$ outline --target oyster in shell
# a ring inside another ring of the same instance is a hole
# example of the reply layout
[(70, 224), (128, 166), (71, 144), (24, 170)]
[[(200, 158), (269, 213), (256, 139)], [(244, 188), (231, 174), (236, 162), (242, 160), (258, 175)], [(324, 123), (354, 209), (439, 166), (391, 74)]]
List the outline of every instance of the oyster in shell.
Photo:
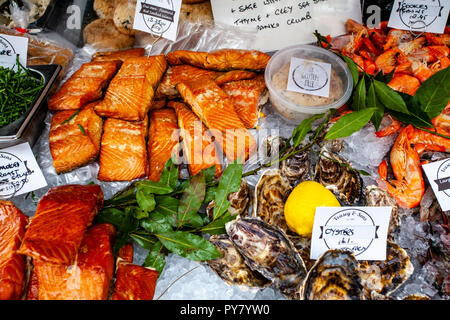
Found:
[(415, 294), (409, 295), (403, 298), (402, 300), (431, 300), (429, 296), (422, 294), (419, 293)]
[[(310, 168), (309, 151), (301, 151), (282, 161), (280, 164), (281, 175), (288, 179), (289, 183), (294, 186), (303, 181), (311, 179)], [(287, 153), (293, 152), (293, 148), (287, 151)]]
[(302, 259), (284, 233), (280, 230), (259, 219), (251, 219), (246, 218), (233, 221), (226, 224), (226, 229), (229, 237), (242, 255), (246, 264), (253, 270), (259, 272), (266, 278), (273, 281), (276, 288), (280, 290), (283, 294), (292, 299), (298, 299), (300, 296), (300, 289), (306, 274), (306, 268)]
[(273, 160), (277, 157), (278, 157), (280, 150), (284, 149), (285, 148), (287, 143), (287, 139), (279, 136), (268, 136), (261, 145), (261, 146), (258, 150), (259, 154), (259, 158), (265, 163), (267, 163)]
[[(248, 210), (252, 199), (250, 198), (252, 197), (250, 188), (246, 180), (242, 178), (241, 182), (240, 189), (236, 192), (229, 194), (227, 199), (231, 203), (228, 209), (229, 213), (233, 216), (238, 215), (244, 216)], [(213, 216), (213, 212), (215, 203), (214, 199), (207, 205), (206, 212), (208, 216), (212, 220)]]
[(392, 241), (387, 241), (387, 252), (385, 261), (368, 261), (364, 260), (360, 261), (360, 272), (361, 282), (365, 289), (368, 296), (374, 291), (379, 294), (384, 295), (389, 295), (394, 292), (397, 288), (407, 280), (413, 272), (414, 268), (406, 251)]
[(384, 190), (375, 185), (371, 185), (366, 187), (365, 192), (366, 206), (381, 207), (385, 206), (388, 207), (392, 207), (388, 234), (389, 238), (393, 238), (393, 233), (399, 226), (398, 207), (395, 199), (391, 196)]
[(319, 135), (319, 140), (321, 141), (319, 145), (321, 148), (325, 148), (331, 152), (336, 153), (340, 152), (344, 147), (344, 143), (342, 138), (330, 140), (324, 140), (324, 138), (328, 132), (331, 128), (337, 122), (335, 121), (329, 121)]
[(316, 167), (315, 180), (334, 193), (337, 198), (345, 205), (354, 205), (358, 203), (361, 197), (362, 187), (361, 179), (358, 172), (352, 169), (351, 168), (351, 164), (334, 153), (329, 152), (327, 149), (322, 149)]
[(311, 238), (299, 236), (298, 234), (292, 235), (289, 233), (286, 235), (293, 244), (295, 248), (302, 258), (304, 262), (307, 269), (309, 271), (314, 264), (315, 260), (310, 259)]
[(259, 218), (271, 225), (279, 228), (286, 233), (289, 229), (286, 223), (284, 216), (284, 207), (286, 198), (288, 195), (291, 188), (288, 180), (283, 177), (280, 170), (271, 169), (273, 170), (266, 170), (262, 175), (255, 187), (254, 197), (255, 201), (253, 208), (253, 218)]
[(215, 235), (210, 237), (209, 241), (216, 246), (217, 249), (221, 252), (222, 256), (219, 258), (213, 260), (209, 260), (207, 263), (219, 277), (223, 279), (227, 283), (233, 285), (242, 285), (252, 287), (263, 287), (269, 285), (270, 281), (257, 272), (253, 271), (244, 263), (244, 259), (227, 235)]
[(364, 291), (360, 281), (358, 270), (358, 262), (352, 252), (341, 250), (328, 250), (318, 259), (306, 277), (302, 290), (302, 298), (306, 300), (365, 300)]

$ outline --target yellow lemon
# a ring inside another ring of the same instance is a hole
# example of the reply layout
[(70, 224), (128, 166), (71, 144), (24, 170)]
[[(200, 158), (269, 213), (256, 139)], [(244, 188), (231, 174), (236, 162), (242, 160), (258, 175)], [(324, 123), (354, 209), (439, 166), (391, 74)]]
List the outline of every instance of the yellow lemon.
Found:
[(285, 204), (284, 213), (286, 222), (290, 229), (300, 235), (300, 236), (311, 237), (313, 226), (316, 207), (338, 207), (341, 205), (332, 192), (317, 182), (313, 181), (305, 181), (296, 186), (289, 196)]

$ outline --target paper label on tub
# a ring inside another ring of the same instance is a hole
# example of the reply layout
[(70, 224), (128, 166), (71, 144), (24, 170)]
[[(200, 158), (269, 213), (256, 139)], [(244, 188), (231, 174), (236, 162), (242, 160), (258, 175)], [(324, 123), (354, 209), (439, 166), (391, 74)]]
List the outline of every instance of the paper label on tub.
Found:
[(143, 31), (154, 35), (156, 38), (160, 36), (169, 40), (175, 41), (177, 37), (178, 24), (182, 0), (142, 0), (137, 1), (134, 20), (133, 29)]
[(292, 57), (291, 59), (289, 75), (288, 79), (287, 90), (306, 94), (319, 96), (328, 98), (330, 92), (331, 64)]
[(19, 62), (26, 68), (27, 62), (28, 38), (25, 37), (11, 36), (3, 34), (0, 34), (0, 66), (17, 70), (16, 59), (19, 54)]
[(47, 186), (47, 183), (28, 143), (25, 143), (0, 150), (0, 199), (7, 199), (39, 189)]
[(443, 34), (449, 14), (450, 5), (450, 1), (446, 0), (396, 0), (393, 6), (389, 20), (388, 27), (398, 29), (407, 30), (415, 32), (429, 32)]
[(392, 207), (317, 207), (315, 215), (312, 237), (310, 255), (310, 259), (317, 259), (326, 251), (332, 249), (340, 249), (352, 251), (358, 260), (386, 260), (386, 243), (391, 212)]
[(426, 174), (432, 188), (440, 206), (443, 211), (447, 211), (450, 210), (450, 158), (444, 160), (430, 163), (422, 166), (423, 169)]

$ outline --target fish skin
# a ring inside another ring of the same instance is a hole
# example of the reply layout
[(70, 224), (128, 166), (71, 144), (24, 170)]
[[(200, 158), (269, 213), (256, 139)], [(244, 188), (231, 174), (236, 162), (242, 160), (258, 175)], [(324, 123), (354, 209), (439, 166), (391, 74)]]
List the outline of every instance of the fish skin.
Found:
[(0, 300), (16, 300), (20, 299), (25, 285), (25, 272), (26, 264), (23, 256), (20, 255), (15, 251), (19, 248), (25, 233), (26, 227), (30, 219), (25, 215), (10, 201), (0, 201)]
[(148, 179), (154, 181), (159, 181), (162, 172), (167, 161), (172, 157), (172, 153), (179, 143), (178, 127), (176, 115), (174, 109), (164, 108), (163, 109), (155, 110), (150, 113), (149, 139), (148, 144), (149, 170)]
[(147, 173), (148, 167), (146, 144), (146, 139), (148, 127), (148, 117), (144, 117), (144, 121), (136, 122), (130, 122), (122, 120), (110, 118), (105, 121), (103, 134), (101, 143), (100, 160), (100, 167), (98, 175), (98, 179), (102, 181), (129, 181), (140, 178), (145, 177)]
[(245, 126), (235, 111), (234, 104), (230, 97), (212, 80), (201, 79), (195, 81), (183, 82), (177, 85), (178, 90), (186, 103), (190, 106), (192, 110), (210, 130), (226, 156), (231, 162), (239, 158), (245, 162), (256, 150), (256, 142), (254, 138)]
[(100, 99), (103, 95), (103, 91), (107, 86), (120, 67), (122, 62), (118, 60), (112, 61), (96, 61), (83, 64), (79, 70), (74, 73), (50, 99), (48, 103), (48, 108), (53, 111), (64, 110), (78, 110), (90, 102)]
[(112, 296), (112, 300), (153, 300), (156, 284), (159, 272), (151, 268), (147, 268), (126, 262), (119, 259), (117, 268), (115, 290)]
[(113, 118), (130, 121), (143, 121), (151, 107), (154, 96), (158, 85), (167, 67), (167, 63), (164, 55), (158, 55), (149, 57), (137, 57), (126, 59), (119, 71), (110, 84), (106, 92), (104, 99), (95, 108), (96, 113), (103, 117)]
[(92, 223), (93, 219), (103, 204), (103, 193), (99, 185), (65, 185), (52, 188), (41, 199), (38, 204), (36, 212), (26, 232), (18, 253), (32, 257), (35, 263), (39, 261), (68, 265), (72, 264), (76, 256), (85, 232), (88, 226)]
[[(188, 163), (190, 174), (193, 176), (206, 169), (214, 165), (216, 165), (215, 177), (218, 178), (222, 172), (222, 168), (218, 154), (217, 147), (212, 139), (212, 137), (200, 120), (184, 103), (174, 102), (170, 101), (168, 106), (174, 109), (177, 115), (178, 125), (180, 129), (180, 133), (182, 140), (183, 150), (183, 154)], [(200, 140), (195, 134), (200, 133), (201, 135)]]
[(71, 266), (35, 261), (35, 267), (34, 271), (37, 279), (37, 284), (38, 300), (106, 300), (114, 270), (114, 258), (112, 250), (112, 243), (116, 233), (114, 226), (106, 223), (94, 225), (88, 229), (85, 234), (77, 255), (76, 259)]

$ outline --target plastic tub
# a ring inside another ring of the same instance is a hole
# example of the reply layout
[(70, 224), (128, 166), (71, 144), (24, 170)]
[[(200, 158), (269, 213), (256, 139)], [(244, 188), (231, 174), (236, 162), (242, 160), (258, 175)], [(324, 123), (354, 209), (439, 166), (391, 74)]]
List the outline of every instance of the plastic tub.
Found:
[[(353, 85), (353, 80), (349, 69), (344, 61), (337, 55), (325, 49), (316, 46), (308, 45), (295, 45), (280, 50), (272, 56), (266, 68), (265, 75), (265, 79), (270, 95), (270, 102), (274, 107), (288, 122), (296, 124), (309, 117), (315, 114), (321, 114), (333, 108), (337, 109), (345, 104), (351, 96)], [(308, 95), (287, 90), (287, 83), (289, 75), (289, 68), (291, 60), (294, 57), (306, 60), (318, 61), (331, 64), (332, 75), (330, 81), (330, 98), (323, 98), (313, 95)], [(312, 106), (307, 104), (317, 104)]]

